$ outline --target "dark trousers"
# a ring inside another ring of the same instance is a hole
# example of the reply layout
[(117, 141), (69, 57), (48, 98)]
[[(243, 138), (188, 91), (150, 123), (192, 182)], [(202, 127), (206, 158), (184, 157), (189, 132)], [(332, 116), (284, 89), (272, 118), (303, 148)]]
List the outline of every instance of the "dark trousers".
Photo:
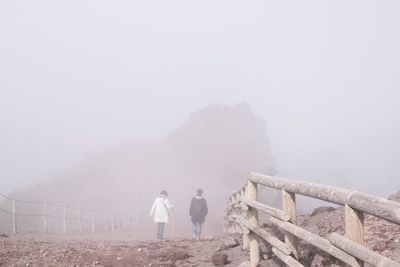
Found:
[(165, 229), (165, 223), (161, 222), (157, 223), (157, 239), (163, 239), (164, 227)]

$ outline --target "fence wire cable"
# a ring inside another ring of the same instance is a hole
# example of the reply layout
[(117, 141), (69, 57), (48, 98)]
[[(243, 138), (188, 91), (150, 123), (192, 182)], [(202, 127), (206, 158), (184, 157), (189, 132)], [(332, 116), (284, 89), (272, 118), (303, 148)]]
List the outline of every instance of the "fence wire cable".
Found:
[[(59, 203), (43, 201), (30, 201), (18, 199), (13, 198), (7, 195), (0, 193), (0, 196), (6, 199), (20, 203), (33, 204), (37, 204), (46, 205), (65, 208), (75, 210), (80, 210), (81, 212), (98, 214), (109, 215), (115, 214), (113, 212), (99, 210), (96, 210), (92, 208), (82, 207), (77, 207), (63, 204)], [(0, 207), (0, 211), (11, 215), (27, 217), (43, 217), (69, 220), (87, 222), (93, 222), (92, 219), (79, 218), (75, 217), (68, 217), (60, 216), (49, 214), (35, 214), (17, 213), (4, 209)], [(107, 220), (105, 221), (96, 221), (96, 223), (105, 224), (109, 223)]]
[[(70, 205), (63, 204), (59, 203), (42, 201), (30, 201), (26, 200), (16, 199), (4, 194), (0, 193), (0, 196), (9, 200), (22, 203), (33, 204), (45, 204), (58, 207), (65, 207), (69, 209), (74, 209), (78, 210), (80, 209), (83, 211), (92, 211), (94, 210), (89, 208), (83, 207), (77, 207)], [(104, 211), (99, 211), (97, 212), (104, 213), (110, 213), (108, 212)]]
[(0, 197), (1, 196), (7, 199), (12, 200), (14, 200), (12, 198), (6, 195), (0, 193)]
[(0, 210), (4, 212), (10, 214), (14, 214), (12, 212), (2, 208), (0, 208)]

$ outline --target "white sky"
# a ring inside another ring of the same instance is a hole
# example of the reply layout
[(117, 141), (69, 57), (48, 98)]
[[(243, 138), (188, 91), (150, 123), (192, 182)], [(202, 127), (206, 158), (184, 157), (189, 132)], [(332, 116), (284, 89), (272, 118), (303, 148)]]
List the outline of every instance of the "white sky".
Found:
[(276, 163), (281, 175), (352, 187), (361, 190), (384, 195), (400, 189), (400, 122), (400, 21), (398, 1), (141, 1), (13, 1), (0, 1), (0, 192), (6, 192), (49, 177), (74, 165), (89, 155), (125, 142), (162, 137), (185, 120), (191, 112), (213, 103), (234, 104), (245, 99), (257, 115), (265, 119)]

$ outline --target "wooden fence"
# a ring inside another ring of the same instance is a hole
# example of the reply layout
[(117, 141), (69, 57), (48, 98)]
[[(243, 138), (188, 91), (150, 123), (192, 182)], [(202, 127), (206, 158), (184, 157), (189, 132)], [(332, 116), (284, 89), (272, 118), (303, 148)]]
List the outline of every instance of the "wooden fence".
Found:
[[(77, 207), (64, 204), (49, 202), (31, 201), (21, 200), (2, 194), (0, 194), (2, 198), (10, 203), (9, 208), (4, 208), (4, 201), (0, 211), (0, 219), (6, 220), (10, 217), (12, 228), (12, 233), (17, 234), (20, 230), (19, 223), (24, 217), (26, 222), (30, 216), (31, 225), (33, 220), (37, 223), (40, 219), (42, 222), (42, 231), (48, 233), (49, 219), (55, 219), (61, 227), (63, 233), (71, 232), (73, 223), (78, 233), (82, 234), (84, 231), (83, 224), (89, 225), (86, 231), (94, 234), (100, 228), (102, 232), (114, 231), (114, 229), (119, 228), (124, 224), (137, 224), (137, 216), (131, 217), (125, 213), (117, 212), (101, 211), (93, 208)], [(35, 208), (22, 209), (22, 207), (18, 208), (18, 204), (33, 205)], [(52, 207), (53, 213), (49, 212), (49, 207)], [(4, 229), (0, 229), (5, 233)]]
[[(272, 246), (272, 252), (288, 266), (304, 266), (299, 262), (298, 247), (298, 242), (300, 238), (336, 258), (347, 265), (355, 267), (360, 267), (367, 263), (373, 266), (386, 267), (400, 267), (400, 264), (363, 246), (364, 238), (364, 214), (370, 214), (398, 225), (400, 225), (400, 203), (382, 198), (359, 192), (341, 188), (295, 180), (280, 178), (250, 172), (245, 183), (236, 191), (231, 194), (225, 210), (225, 227), (229, 232), (243, 233), (243, 247), (250, 250), (250, 262), (252, 267), (257, 266), (260, 260), (258, 238), (262, 238)], [(345, 206), (345, 236), (332, 232), (326, 239), (304, 229), (296, 224), (296, 193), (301, 195)], [(262, 185), (282, 191), (282, 210), (258, 202), (258, 185)], [(270, 216), (271, 223), (284, 230), (286, 240), (282, 241), (266, 230), (258, 225), (258, 212), (262, 212)]]

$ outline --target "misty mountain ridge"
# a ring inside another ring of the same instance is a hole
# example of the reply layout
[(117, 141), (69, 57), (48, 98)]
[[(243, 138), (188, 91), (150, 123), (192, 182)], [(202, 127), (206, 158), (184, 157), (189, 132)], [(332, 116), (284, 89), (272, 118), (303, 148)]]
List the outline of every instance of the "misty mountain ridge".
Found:
[(201, 110), (192, 113), (189, 119), (158, 142), (140, 142), (118, 146), (82, 163), (77, 167), (71, 169), (47, 181), (35, 185), (15, 193), (17, 198), (32, 200), (51, 201), (93, 207), (110, 210), (126, 210), (140, 208), (146, 216), (154, 198), (163, 189), (167, 190), (171, 202), (175, 203), (175, 212), (178, 217), (187, 218), (187, 203), (199, 187), (203, 188), (210, 207), (209, 219), (214, 220), (216, 224), (220, 222), (220, 214), (230, 192), (243, 182), (247, 173), (253, 171), (271, 174), (275, 172), (264, 121), (255, 115), (245, 101), (236, 105), (231, 106), (220, 104), (213, 104)]

